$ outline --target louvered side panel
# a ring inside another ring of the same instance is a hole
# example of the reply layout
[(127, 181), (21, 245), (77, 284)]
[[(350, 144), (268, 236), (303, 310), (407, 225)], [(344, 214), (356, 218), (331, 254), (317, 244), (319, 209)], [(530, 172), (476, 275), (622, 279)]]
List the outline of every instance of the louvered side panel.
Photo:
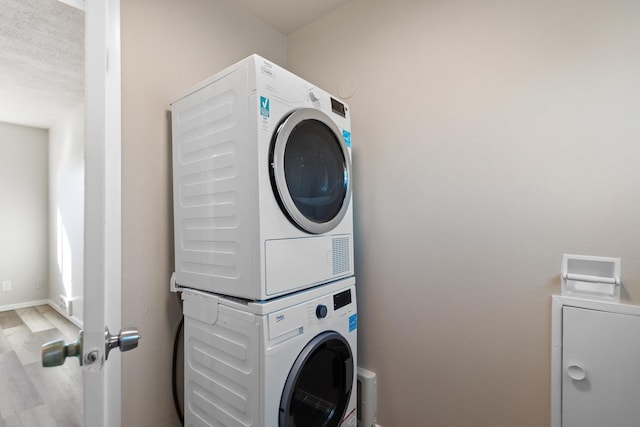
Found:
[(227, 307), (221, 306), (216, 324), (210, 325), (185, 312), (185, 425), (194, 427), (207, 426), (246, 427), (259, 425), (259, 377), (258, 372), (260, 365), (258, 343), (258, 327), (251, 319), (252, 315), (237, 316)]
[(222, 292), (230, 286), (236, 286), (245, 269), (246, 260), (249, 254), (241, 253), (241, 248), (247, 247), (247, 225), (242, 222), (242, 199), (247, 200), (248, 183), (251, 178), (250, 169), (245, 166), (251, 159), (247, 156), (247, 72), (244, 67), (223, 79), (203, 88), (174, 104), (172, 112), (173, 128), (174, 212), (176, 271), (176, 281), (182, 286)]

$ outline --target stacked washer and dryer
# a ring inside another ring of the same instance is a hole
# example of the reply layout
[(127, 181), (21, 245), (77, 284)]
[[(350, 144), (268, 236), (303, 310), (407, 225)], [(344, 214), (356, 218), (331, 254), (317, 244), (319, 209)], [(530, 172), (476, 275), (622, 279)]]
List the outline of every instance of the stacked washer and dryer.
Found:
[(171, 290), (182, 292), (185, 321), (185, 426), (240, 426), (273, 427), (356, 426), (357, 313), (354, 275), (350, 116), (348, 107), (328, 93), (255, 54), (198, 84), (172, 103), (175, 266)]

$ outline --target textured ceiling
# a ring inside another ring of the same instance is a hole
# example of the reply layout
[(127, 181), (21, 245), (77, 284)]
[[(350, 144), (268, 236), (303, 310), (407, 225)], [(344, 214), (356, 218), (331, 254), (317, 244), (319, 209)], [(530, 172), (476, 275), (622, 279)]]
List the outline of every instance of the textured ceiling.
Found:
[(0, 11), (0, 121), (42, 128), (49, 128), (63, 115), (83, 101), (84, 97), (84, 12), (57, 0), (2, 0)]
[[(0, 7), (0, 121), (49, 129), (62, 116), (84, 100), (84, 12), (70, 5), (82, 8), (83, 0), (2, 0)], [(351, 0), (233, 0), (247, 10), (286, 35), (351, 2)]]

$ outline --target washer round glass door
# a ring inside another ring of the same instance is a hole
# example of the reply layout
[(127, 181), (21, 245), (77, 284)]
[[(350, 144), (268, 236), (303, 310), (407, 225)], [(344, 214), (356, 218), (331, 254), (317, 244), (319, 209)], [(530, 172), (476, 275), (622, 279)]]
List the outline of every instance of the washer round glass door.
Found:
[(271, 176), (274, 193), (284, 213), (301, 229), (312, 234), (326, 233), (336, 227), (346, 214), (351, 196), (351, 165), (349, 153), (340, 131), (334, 123), (327, 115), (316, 109), (306, 108), (293, 111), (279, 126), (274, 136), (270, 152)]
[(279, 417), (279, 427), (338, 427), (343, 419), (351, 396), (354, 372), (354, 363), (350, 346), (343, 336), (333, 330), (318, 335), (307, 344), (296, 360), (287, 378), (281, 399)]

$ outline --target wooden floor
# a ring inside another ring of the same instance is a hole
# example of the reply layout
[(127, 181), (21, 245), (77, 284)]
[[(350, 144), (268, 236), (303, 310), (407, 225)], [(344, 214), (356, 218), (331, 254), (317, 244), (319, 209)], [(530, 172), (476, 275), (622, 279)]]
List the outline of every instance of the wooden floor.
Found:
[(82, 371), (76, 358), (68, 359), (63, 366), (52, 368), (42, 368), (40, 346), (49, 341), (63, 339), (67, 342), (74, 342), (78, 337), (78, 328), (47, 305), (0, 312), (0, 427), (56, 427), (82, 427)]

